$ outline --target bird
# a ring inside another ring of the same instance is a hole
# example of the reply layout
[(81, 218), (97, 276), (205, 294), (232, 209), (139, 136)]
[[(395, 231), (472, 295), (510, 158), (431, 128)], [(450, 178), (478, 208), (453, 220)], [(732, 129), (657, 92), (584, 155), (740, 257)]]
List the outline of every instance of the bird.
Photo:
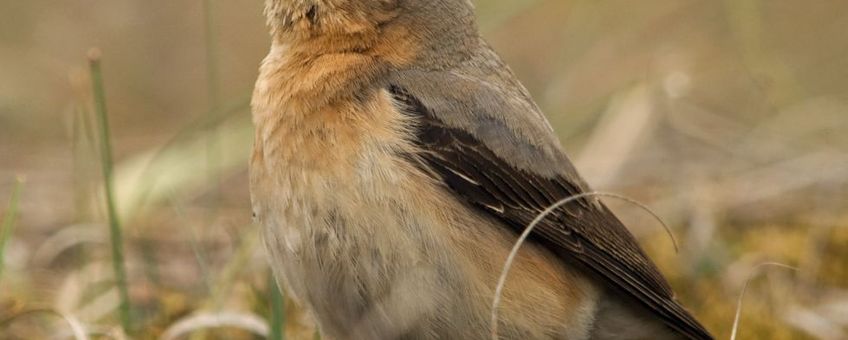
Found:
[[(264, 12), (271, 37), (270, 51), (261, 63), (251, 102), (255, 139), (249, 167), (253, 219), (261, 226), (268, 262), (279, 286), (311, 316), (321, 334), (328, 339), (486, 339), (492, 337), (491, 307), (500, 273), (517, 238), (542, 211), (560, 200), (592, 191), (568, 158), (547, 119), (524, 86), (479, 33), (471, 0), (265, 0)], [(517, 254), (501, 295), (495, 336), (500, 339), (712, 339), (710, 333), (678, 302), (672, 289), (623, 223), (596, 197), (585, 196), (557, 208), (537, 225)]]

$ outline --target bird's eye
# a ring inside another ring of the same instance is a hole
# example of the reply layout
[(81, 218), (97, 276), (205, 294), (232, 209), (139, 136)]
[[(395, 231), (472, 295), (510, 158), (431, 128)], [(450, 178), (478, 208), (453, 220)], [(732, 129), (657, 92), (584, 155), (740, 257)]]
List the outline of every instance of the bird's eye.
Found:
[(317, 6), (313, 5), (312, 5), (306, 13), (305, 16), (308, 19), (311, 24), (315, 24), (315, 23), (317, 16)]

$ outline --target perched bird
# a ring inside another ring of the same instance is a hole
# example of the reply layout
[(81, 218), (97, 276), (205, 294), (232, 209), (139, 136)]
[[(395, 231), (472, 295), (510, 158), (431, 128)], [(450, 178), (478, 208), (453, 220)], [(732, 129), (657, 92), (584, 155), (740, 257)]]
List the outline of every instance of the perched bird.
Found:
[[(329, 339), (480, 339), (490, 338), (490, 310), (500, 272), (518, 234), (541, 212), (558, 200), (590, 190), (567, 158), (547, 121), (524, 87), (478, 33), (470, 0), (266, 0), (265, 12), (272, 39), (271, 51), (262, 63), (252, 102), (256, 137), (251, 162), (251, 192), (255, 219), (262, 225), (270, 263), (281, 286), (314, 317), (322, 334)], [(625, 227), (597, 198), (585, 197), (562, 207), (537, 227), (516, 258), (503, 293), (498, 322), (500, 339), (711, 339), (709, 333), (676, 301), (671, 288)]]

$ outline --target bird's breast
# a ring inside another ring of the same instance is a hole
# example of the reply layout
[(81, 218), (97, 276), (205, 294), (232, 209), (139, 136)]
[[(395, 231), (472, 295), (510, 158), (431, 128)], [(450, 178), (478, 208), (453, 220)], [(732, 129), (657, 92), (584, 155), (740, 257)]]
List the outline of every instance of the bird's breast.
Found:
[[(414, 186), (423, 184), (418, 173), (402, 155), (411, 151), (403, 131), (409, 131), (403, 116), (398, 113), (390, 97), (383, 91), (373, 91), (365, 101), (338, 102), (322, 106), (308, 112), (297, 112), (299, 105), (275, 107), (276, 119), (259, 119), (251, 166), (251, 191), (255, 213), (263, 228), (272, 267), (293, 295), (333, 327), (348, 329), (358, 322), (349, 318), (363, 318), (377, 301), (390, 300), (400, 290), (420, 290), (415, 296), (427, 299), (426, 287), (437, 287), (435, 276), (450, 265), (435, 264), (426, 251), (440, 248), (439, 234), (431, 228), (437, 224), (409, 206), (414, 203), (409, 196)], [(260, 112), (259, 116), (272, 116), (270, 112)]]
[[(415, 126), (410, 115), (402, 114), (390, 95), (383, 89), (372, 89), (342, 77), (322, 78), (321, 73), (293, 84), (294, 75), (281, 76), (275, 68), (269, 68), (258, 81), (253, 103), (256, 136), (251, 164), (251, 193), (256, 216), (263, 228), (270, 264), (291, 295), (315, 315), (323, 331), (336, 338), (395, 338), (417, 332), (443, 338), (479, 338), (488, 331), (488, 309), (501, 266), (515, 238), (514, 233), (453, 197), (438, 180), (424, 173), (420, 166), (409, 160), (421, 151), (414, 146)], [(530, 245), (518, 256), (510, 283), (505, 290), (502, 316), (506, 323), (504, 329), (519, 338), (540, 338), (545, 330), (561, 329), (562, 320), (571, 320), (570, 313), (594, 310), (595, 291), (588, 283), (557, 262), (551, 254)], [(565, 327), (567, 333), (585, 334), (585, 318), (577, 318), (577, 328)], [(345, 59), (358, 66), (359, 58)]]

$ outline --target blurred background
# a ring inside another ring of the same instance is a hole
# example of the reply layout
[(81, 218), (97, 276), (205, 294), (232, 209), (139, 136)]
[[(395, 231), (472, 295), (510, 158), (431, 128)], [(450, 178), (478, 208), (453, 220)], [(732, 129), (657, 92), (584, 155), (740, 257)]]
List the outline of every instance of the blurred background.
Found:
[[(682, 0), (602, 1), (579, 0), (476, 0), (481, 30), (521, 79), (545, 111), (581, 172), (596, 189), (623, 194), (643, 202), (666, 221), (681, 245), (678, 253), (658, 222), (636, 207), (609, 201), (667, 275), (683, 301), (719, 339), (728, 339), (741, 292), (748, 285), (740, 318), (739, 339), (848, 339), (848, 82), (848, 1), (740, 0), (708, 1)], [(189, 0), (105, 1), (0, 0), (0, 300), (0, 339), (73, 338), (123, 338), (111, 251), (100, 154), (101, 145), (87, 54), (92, 46), (100, 49), (113, 148), (116, 211), (122, 223), (133, 338), (252, 338), (284, 334), (291, 339), (313, 339), (312, 321), (271, 289), (257, 229), (251, 225), (246, 165), (252, 139), (248, 102), (257, 68), (269, 45), (260, 1)], [(762, 265), (774, 261), (796, 269)]]

